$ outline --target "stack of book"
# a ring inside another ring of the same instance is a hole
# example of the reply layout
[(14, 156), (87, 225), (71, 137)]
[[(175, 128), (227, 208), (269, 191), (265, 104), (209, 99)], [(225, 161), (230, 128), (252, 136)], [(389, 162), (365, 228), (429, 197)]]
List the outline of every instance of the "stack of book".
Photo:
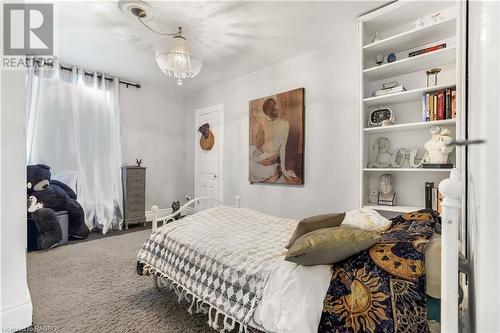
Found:
[(423, 121), (434, 121), (439, 120), (452, 119), (456, 118), (456, 89), (444, 89), (431, 93), (427, 93), (422, 96), (422, 105)]
[(434, 182), (426, 182), (425, 185), (425, 208), (427, 209), (431, 209), (435, 211), (440, 215), (442, 210), (442, 203), (443, 197), (439, 191), (437, 187), (434, 186)]

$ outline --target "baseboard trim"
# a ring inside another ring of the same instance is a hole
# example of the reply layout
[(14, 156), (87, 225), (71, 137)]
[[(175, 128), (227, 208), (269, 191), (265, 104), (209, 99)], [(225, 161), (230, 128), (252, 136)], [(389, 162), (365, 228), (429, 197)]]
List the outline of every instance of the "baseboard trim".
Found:
[(2, 310), (0, 313), (1, 332), (6, 333), (10, 333), (30, 327), (32, 324), (32, 305), (31, 300), (28, 292), (28, 299), (23, 302)]

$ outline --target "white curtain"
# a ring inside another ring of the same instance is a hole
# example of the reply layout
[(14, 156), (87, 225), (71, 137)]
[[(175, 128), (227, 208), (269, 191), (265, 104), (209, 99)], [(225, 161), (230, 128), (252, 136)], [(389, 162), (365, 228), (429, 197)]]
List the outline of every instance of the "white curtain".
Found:
[(27, 82), (27, 113), (28, 119), (27, 158), (28, 164), (44, 163), (50, 166), (54, 178), (62, 181), (74, 189), (77, 194), (79, 203), (84, 207), (86, 224), (92, 229), (97, 228), (106, 233), (111, 228), (117, 228), (121, 225), (123, 218), (121, 171), (121, 145), (119, 95), (119, 82), (116, 78), (112, 81), (100, 79), (96, 72), (91, 76), (85, 75), (85, 71), (75, 67), (71, 72), (64, 70), (56, 63), (53, 69), (45, 67), (34, 67), (29, 70)]

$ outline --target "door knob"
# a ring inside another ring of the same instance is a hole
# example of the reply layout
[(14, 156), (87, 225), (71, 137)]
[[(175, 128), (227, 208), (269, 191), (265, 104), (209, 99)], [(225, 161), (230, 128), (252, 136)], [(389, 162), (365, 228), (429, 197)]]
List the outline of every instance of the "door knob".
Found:
[(218, 177), (216, 176), (218, 175), (214, 174), (214, 179)]

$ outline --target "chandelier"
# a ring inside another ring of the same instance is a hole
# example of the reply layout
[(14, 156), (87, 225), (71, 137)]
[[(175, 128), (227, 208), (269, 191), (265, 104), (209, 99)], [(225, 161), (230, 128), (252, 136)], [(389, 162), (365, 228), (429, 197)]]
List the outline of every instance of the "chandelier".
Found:
[(182, 27), (178, 27), (178, 31), (172, 38), (160, 42), (156, 49), (156, 60), (162, 72), (177, 79), (177, 84), (182, 86), (182, 80), (186, 78), (191, 78), (196, 76), (200, 72), (202, 65), (201, 57), (196, 54), (193, 48), (182, 34)]
[(182, 85), (183, 79), (192, 78), (199, 74), (203, 64), (201, 55), (192, 44), (182, 34), (182, 27), (178, 27), (177, 33), (166, 33), (160, 32), (150, 27), (146, 22), (151, 21), (154, 15), (152, 8), (143, 1), (126, 0), (120, 1), (119, 6), (122, 11), (127, 11), (136, 17), (142, 25), (156, 34), (169, 37), (157, 43), (155, 54), (157, 63), (163, 73), (175, 78), (178, 85)]

